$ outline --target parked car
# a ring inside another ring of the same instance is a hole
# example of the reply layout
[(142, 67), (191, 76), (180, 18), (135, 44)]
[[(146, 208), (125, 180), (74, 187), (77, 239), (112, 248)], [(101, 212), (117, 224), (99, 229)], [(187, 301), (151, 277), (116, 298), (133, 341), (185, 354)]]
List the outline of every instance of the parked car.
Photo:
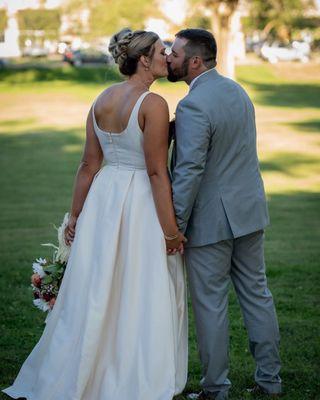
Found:
[(49, 53), (48, 49), (47, 49), (43, 47), (35, 46), (31, 46), (29, 47), (25, 47), (23, 51), (23, 56), (36, 57), (43, 57), (48, 55)]
[(260, 53), (262, 57), (267, 60), (271, 63), (276, 63), (279, 61), (293, 61), (297, 60), (305, 63), (309, 61), (310, 50), (310, 46), (308, 43), (295, 41), (290, 46), (281, 45), (275, 43), (269, 46), (266, 42), (261, 48)]
[(80, 49), (76, 50), (66, 49), (64, 56), (64, 61), (65, 61), (76, 67), (80, 67), (82, 65), (86, 63), (100, 63), (109, 64), (111, 60), (111, 56), (97, 49), (93, 48), (88, 48), (86, 49)]
[(0, 69), (2, 69), (6, 67), (8, 63), (7, 60), (3, 59), (0, 58)]
[(245, 42), (246, 52), (249, 53), (254, 53), (258, 55), (260, 54), (261, 48), (263, 46), (264, 42), (264, 40), (259, 38), (255, 38), (247, 37)]

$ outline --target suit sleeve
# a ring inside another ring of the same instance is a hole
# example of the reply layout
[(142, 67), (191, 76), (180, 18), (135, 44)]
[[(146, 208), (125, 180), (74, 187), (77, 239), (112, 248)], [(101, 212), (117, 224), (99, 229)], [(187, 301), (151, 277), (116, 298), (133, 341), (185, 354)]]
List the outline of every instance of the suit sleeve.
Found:
[(185, 98), (178, 106), (176, 113), (176, 163), (173, 172), (172, 189), (174, 206), (178, 225), (181, 232), (185, 232), (200, 185), (206, 164), (208, 149), (211, 138), (211, 127), (208, 117), (198, 104), (196, 104)]

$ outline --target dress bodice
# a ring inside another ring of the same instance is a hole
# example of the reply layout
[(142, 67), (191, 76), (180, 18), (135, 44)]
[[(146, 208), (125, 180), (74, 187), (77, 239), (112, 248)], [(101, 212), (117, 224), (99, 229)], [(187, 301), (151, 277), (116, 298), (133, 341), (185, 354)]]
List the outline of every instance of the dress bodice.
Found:
[(95, 102), (93, 105), (92, 110), (94, 129), (102, 149), (106, 165), (110, 165), (131, 170), (142, 169), (146, 169), (145, 157), (143, 147), (143, 133), (139, 125), (138, 119), (138, 115), (141, 104), (144, 99), (150, 92), (146, 91), (140, 96), (136, 102), (131, 112), (127, 126), (121, 133), (115, 133), (102, 130), (98, 125), (95, 117), (94, 108)]

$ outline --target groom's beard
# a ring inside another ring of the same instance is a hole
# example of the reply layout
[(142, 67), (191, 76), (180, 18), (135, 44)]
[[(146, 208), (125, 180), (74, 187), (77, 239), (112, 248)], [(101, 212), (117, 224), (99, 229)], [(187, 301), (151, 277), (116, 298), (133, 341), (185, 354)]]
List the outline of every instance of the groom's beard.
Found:
[(171, 82), (175, 82), (183, 80), (187, 77), (188, 73), (188, 69), (189, 59), (185, 59), (180, 69), (173, 71), (170, 63), (167, 63), (168, 70), (168, 74), (167, 79)]

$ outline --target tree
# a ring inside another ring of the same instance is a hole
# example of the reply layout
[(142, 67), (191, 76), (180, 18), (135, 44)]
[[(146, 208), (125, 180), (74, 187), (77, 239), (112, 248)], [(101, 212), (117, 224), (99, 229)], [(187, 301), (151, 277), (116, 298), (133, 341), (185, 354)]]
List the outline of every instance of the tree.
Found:
[(19, 38), (22, 46), (23, 47), (27, 38), (31, 39), (35, 39), (43, 41), (45, 39), (57, 40), (59, 38), (60, 22), (60, 9), (24, 9), (18, 11), (17, 16), (19, 28), (21, 33)]
[(245, 19), (245, 23), (247, 30), (261, 30), (263, 39), (266, 39), (270, 35), (284, 41), (290, 41), (292, 38), (292, 34), (295, 28), (300, 29), (303, 24), (302, 22), (304, 19), (307, 26), (309, 18), (305, 18), (306, 11), (315, 10), (315, 0), (266, 0), (262, 1), (258, 0), (251, 0), (250, 2), (249, 17)]
[(99, 0), (93, 8), (91, 12), (90, 19), (91, 32), (96, 36), (110, 35), (125, 27), (129, 27), (132, 29), (143, 29), (146, 18), (154, 13), (155, 2), (146, 0)]
[(204, 11), (201, 9), (197, 9), (187, 16), (184, 25), (189, 27), (206, 29), (207, 30), (211, 29), (211, 20), (208, 16), (204, 15)]
[(93, 38), (105, 36), (109, 36), (124, 27), (129, 27), (132, 29), (143, 29), (144, 27), (145, 21), (149, 16), (154, 14), (157, 4), (156, 0), (116, 0), (118, 1), (110, 0), (69, 0), (65, 8), (65, 10), (70, 16), (75, 15), (81, 10), (88, 10), (89, 14), (88, 28), (86, 32), (79, 33), (88, 37)]
[(191, 0), (191, 2), (195, 7), (204, 6), (211, 15), (211, 29), (217, 42), (218, 53), (217, 54), (217, 67), (220, 72), (225, 75), (232, 78), (234, 77), (234, 70), (235, 66), (234, 57), (232, 46), (233, 42), (233, 36), (232, 23), (240, 0)]
[(227, 0), (223, 1), (219, 0), (206, 0), (206, 4), (210, 9), (212, 13), (212, 30), (215, 36), (217, 42), (218, 52), (217, 58), (218, 64), (218, 68), (222, 73), (231, 78), (234, 78), (235, 62), (233, 50), (232, 48), (233, 40), (232, 22), (240, 0)]
[(7, 25), (7, 14), (5, 9), (0, 9), (0, 33), (5, 31), (4, 30), (6, 29)]

